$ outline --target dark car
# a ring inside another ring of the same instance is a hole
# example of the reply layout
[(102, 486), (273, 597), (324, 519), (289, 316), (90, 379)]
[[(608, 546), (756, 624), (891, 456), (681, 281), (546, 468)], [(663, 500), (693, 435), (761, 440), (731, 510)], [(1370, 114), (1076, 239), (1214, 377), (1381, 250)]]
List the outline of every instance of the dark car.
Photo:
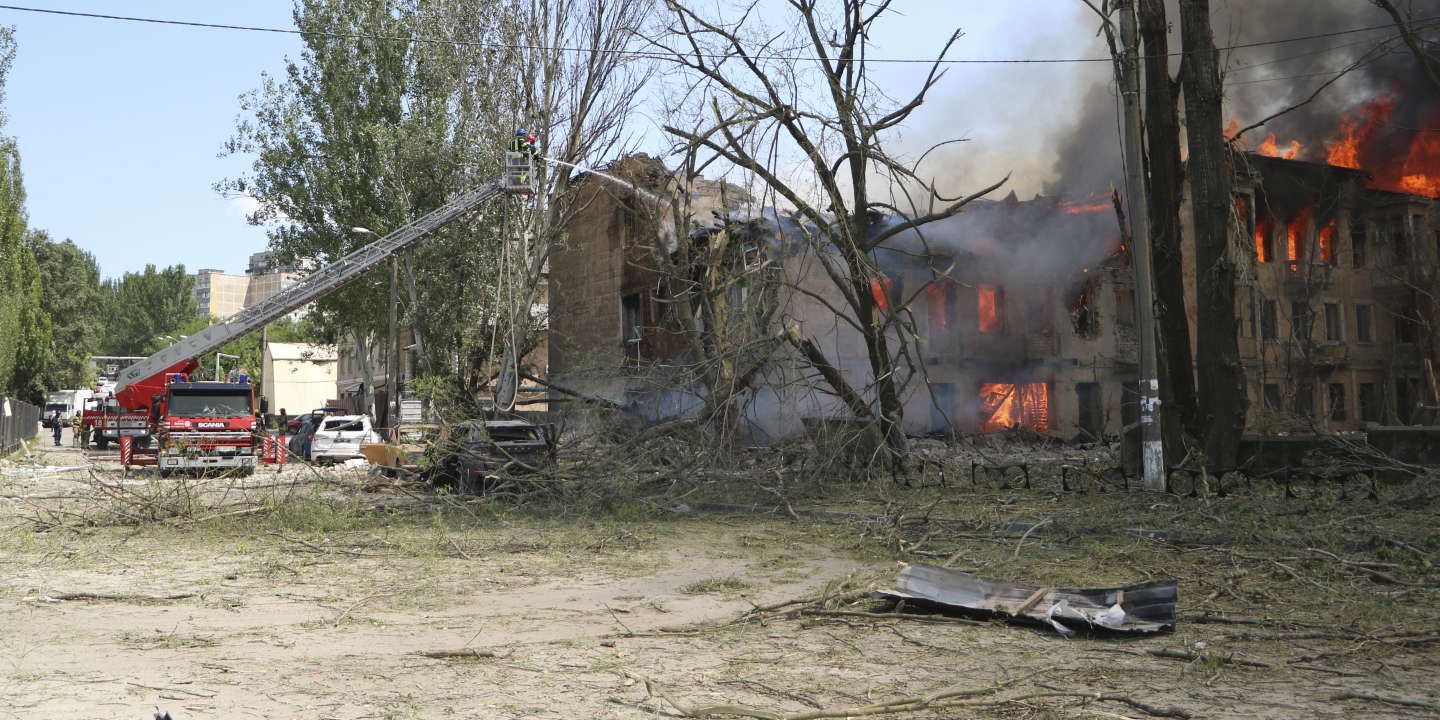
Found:
[(432, 461), (442, 478), (455, 482), (463, 493), (473, 488), (478, 480), (501, 473), (517, 475), (543, 471), (554, 463), (554, 431), (552, 426), (538, 424), (522, 419), (470, 420), (452, 427), (440, 439), (436, 446), (438, 456)]
[(307, 413), (294, 416), (287, 421), (287, 432), (292, 433), (298, 432), (305, 421), (309, 418), (317, 418), (327, 415), (346, 414), (351, 412), (345, 408), (334, 406), (328, 406), (315, 409)]
[(309, 460), (309, 454), (305, 451), (315, 432), (320, 426), (324, 416), (307, 415), (299, 416), (299, 424), (290, 435), (286, 444), (287, 451), (292, 456)]

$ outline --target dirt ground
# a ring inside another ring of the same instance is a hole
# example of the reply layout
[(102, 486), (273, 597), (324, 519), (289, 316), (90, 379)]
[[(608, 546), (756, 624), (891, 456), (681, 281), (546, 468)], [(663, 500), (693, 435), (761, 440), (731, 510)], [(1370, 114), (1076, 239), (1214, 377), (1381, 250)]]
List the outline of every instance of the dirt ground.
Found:
[[(524, 508), (375, 485), (355, 470), (266, 469), (238, 485), (192, 485), (183, 499), (147, 477), (121, 478), (111, 455), (69, 448), (41, 447), (0, 464), (0, 707), (12, 717), (141, 718), (159, 708), (177, 718), (646, 718), (734, 703), (783, 714), (847, 708), (958, 689), (977, 690), (904, 717), (1063, 718), (1331, 718), (1440, 716), (1440, 685), (1433, 680), (1440, 634), (1435, 554), (1440, 546), (1433, 478), (1366, 485), (1284, 487), (1262, 482), (1193, 496), (1117, 492), (1056, 476), (1065, 455), (1038, 454), (1030, 488), (1017, 475), (968, 477), (968, 461), (952, 460), (946, 485), (847, 484), (816, 490), (698, 483), (666, 505), (610, 503), (606, 512)], [(1061, 587), (1109, 586), (1173, 576), (1181, 585), (1176, 631), (1142, 638), (1061, 637), (1049, 631), (1000, 623), (877, 616), (864, 591), (892, 583), (900, 561), (925, 561), (997, 578)], [(761, 613), (753, 608), (800, 599), (814, 600)], [(734, 506), (754, 502), (768, 512), (744, 512)]]

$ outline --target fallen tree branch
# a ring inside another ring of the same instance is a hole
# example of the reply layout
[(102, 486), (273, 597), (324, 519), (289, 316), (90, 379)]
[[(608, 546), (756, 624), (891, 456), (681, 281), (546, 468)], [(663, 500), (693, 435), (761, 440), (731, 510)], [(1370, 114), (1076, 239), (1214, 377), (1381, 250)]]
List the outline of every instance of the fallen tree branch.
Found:
[(1332, 696), (1331, 701), (1358, 700), (1363, 700), (1399, 706), (1421, 708), (1433, 711), (1440, 712), (1440, 704), (1389, 696), (1384, 696), (1366, 692), (1346, 691)]
[(433, 659), (454, 659), (458, 658), (477, 659), (493, 658), (497, 657), (496, 653), (489, 651), (465, 648), (466, 649), (424, 651), (419, 651), (411, 654)]
[(195, 597), (195, 593), (183, 593), (159, 596), (152, 596), (133, 594), (123, 594), (79, 592), (53, 594), (44, 596), (50, 599), (60, 601), (110, 601), (142, 604), (168, 602)]
[(649, 678), (641, 677), (649, 694), (662, 699), (686, 717), (702, 718), (714, 715), (735, 715), (763, 720), (819, 720), (825, 718), (857, 717), (916, 711), (941, 707), (959, 700), (992, 694), (1018, 683), (1019, 679), (1005, 681), (983, 688), (968, 688), (947, 690), (925, 696), (906, 697), (860, 707), (823, 709), (797, 713), (781, 713), (754, 707), (734, 704), (720, 704), (705, 706), (692, 706), (682, 705), (667, 695)]

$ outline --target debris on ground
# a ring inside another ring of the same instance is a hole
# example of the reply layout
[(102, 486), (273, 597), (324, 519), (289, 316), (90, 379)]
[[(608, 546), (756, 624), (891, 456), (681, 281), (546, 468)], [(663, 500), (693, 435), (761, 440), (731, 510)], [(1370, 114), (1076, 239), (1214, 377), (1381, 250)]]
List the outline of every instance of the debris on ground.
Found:
[(1174, 629), (1178, 584), (1174, 579), (1152, 581), (1116, 588), (1074, 589), (1033, 586), (989, 579), (924, 563), (910, 563), (902, 568), (895, 589), (879, 593), (907, 606), (917, 603), (989, 617), (999, 617), (1028, 624), (1039, 623), (1051, 626), (1060, 634), (1068, 637), (1076, 632), (1098, 629), (1123, 633), (1152, 633)]

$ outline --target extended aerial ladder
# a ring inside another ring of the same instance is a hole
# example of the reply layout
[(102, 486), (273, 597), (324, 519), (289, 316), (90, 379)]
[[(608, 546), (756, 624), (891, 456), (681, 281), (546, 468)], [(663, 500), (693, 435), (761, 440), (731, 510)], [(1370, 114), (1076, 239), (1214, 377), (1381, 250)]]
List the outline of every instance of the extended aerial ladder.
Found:
[(505, 193), (526, 194), (533, 192), (533, 162), (528, 153), (509, 152), (506, 157), (506, 173), (502, 178), (462, 193), (441, 207), (338, 260), (317, 270), (300, 281), (265, 300), (243, 309), (225, 321), (214, 324), (130, 366), (120, 373), (115, 390), (118, 397), (129, 386), (159, 376), (190, 359), (211, 353), (231, 341), (258, 329), (347, 284), (403, 249), (433, 233), (454, 219), (484, 202)]

